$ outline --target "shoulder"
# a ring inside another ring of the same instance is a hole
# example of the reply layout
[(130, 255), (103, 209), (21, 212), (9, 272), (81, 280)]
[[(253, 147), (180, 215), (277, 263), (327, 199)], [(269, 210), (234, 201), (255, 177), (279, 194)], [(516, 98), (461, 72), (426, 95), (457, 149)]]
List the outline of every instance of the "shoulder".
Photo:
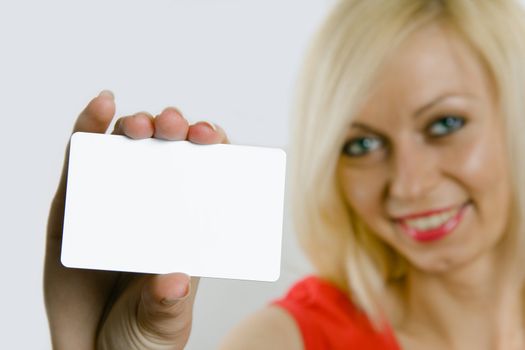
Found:
[(316, 276), (309, 276), (294, 284), (282, 298), (274, 301), (271, 305), (248, 318), (230, 332), (224, 341), (221, 349), (225, 350), (248, 349), (293, 349), (316, 348), (311, 345), (318, 343), (322, 337), (323, 329), (330, 325), (330, 309), (334, 309), (334, 304), (329, 300), (340, 299), (348, 299), (332, 285), (326, 281)]
[(230, 332), (219, 349), (225, 350), (250, 349), (271, 349), (302, 350), (303, 346), (300, 332), (294, 320), (286, 311), (279, 307), (275, 306), (270, 306), (259, 311), (245, 320)]
[(389, 327), (381, 330), (373, 326), (365, 312), (360, 309), (352, 300), (351, 295), (331, 281), (320, 276), (310, 276), (298, 282), (291, 288), (285, 297), (273, 303), (284, 309), (295, 321), (305, 349), (346, 349), (350, 348), (369, 349), (398, 349), (394, 336)]
[(285, 349), (289, 350), (316, 349), (364, 348), (369, 349), (398, 349), (393, 333), (389, 330), (378, 332), (369, 321), (366, 314), (354, 305), (348, 294), (334, 284), (323, 278), (311, 276), (296, 283), (283, 298), (274, 301), (272, 305), (258, 312), (243, 322), (231, 332), (225, 340), (221, 348), (225, 350), (250, 349)]
[(333, 283), (326, 279), (316, 276), (309, 276), (295, 283), (284, 297), (273, 303), (288, 311), (299, 324), (301, 329), (305, 328), (304, 331), (310, 331), (312, 327), (316, 327), (316, 324), (326, 325), (327, 320), (341, 318), (342, 315), (351, 316), (357, 312), (348, 294), (339, 288)]

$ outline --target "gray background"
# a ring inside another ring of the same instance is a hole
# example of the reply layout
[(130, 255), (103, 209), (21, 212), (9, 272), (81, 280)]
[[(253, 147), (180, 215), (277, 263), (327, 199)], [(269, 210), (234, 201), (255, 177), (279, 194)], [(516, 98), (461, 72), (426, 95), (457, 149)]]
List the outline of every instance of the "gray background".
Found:
[[(297, 69), (308, 40), (332, 2), (328, 0), (249, 0), (57, 1), (18, 0), (0, 2), (0, 119), (1, 123), (0, 152), (1, 165), (0, 198), (0, 223), (1, 227), (0, 264), (2, 279), (0, 294), (2, 349), (49, 349), (50, 345), (42, 293), (42, 275), (46, 220), (50, 202), (58, 180), (64, 149), (76, 116), (89, 100), (105, 87), (116, 93), (117, 115), (126, 115), (142, 110), (156, 114), (168, 105), (179, 106), (190, 121), (211, 120), (224, 127), (233, 143), (288, 148), (288, 116)], [(309, 271), (309, 267), (296, 246), (287, 213), (285, 222), (282, 275), (278, 283), (260, 283), (225, 280), (203, 279), (197, 298), (194, 327), (188, 349), (211, 349), (241, 319), (283, 293), (292, 282)]]
[[(2, 278), (0, 293), (0, 332), (2, 349), (51, 349), (42, 295), (42, 275), (46, 220), (50, 202), (58, 180), (64, 151), (75, 117), (88, 101), (103, 88), (115, 91), (118, 116), (145, 110), (156, 114), (167, 105), (175, 105), (182, 109), (190, 121), (211, 120), (223, 126), (233, 143), (288, 148), (288, 117), (297, 69), (309, 38), (334, 0), (113, 0), (107, 1), (19, 0), (0, 2), (0, 236), (0, 271)], [(284, 225), (282, 277), (276, 284), (226, 280), (202, 279), (196, 303), (194, 327), (187, 349), (212, 349), (233, 325), (284, 292), (291, 283), (310, 271), (309, 266), (297, 247), (287, 213)]]

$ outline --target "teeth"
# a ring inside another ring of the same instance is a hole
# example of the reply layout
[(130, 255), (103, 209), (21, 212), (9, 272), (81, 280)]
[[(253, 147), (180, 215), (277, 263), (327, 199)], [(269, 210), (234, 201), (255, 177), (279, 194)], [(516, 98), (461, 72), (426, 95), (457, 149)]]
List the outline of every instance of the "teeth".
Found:
[(442, 225), (453, 217), (457, 213), (457, 209), (453, 211), (450, 211), (445, 213), (437, 214), (430, 216), (422, 218), (415, 219), (405, 220), (405, 223), (409, 226), (415, 229), (420, 231), (424, 231), (436, 228)]

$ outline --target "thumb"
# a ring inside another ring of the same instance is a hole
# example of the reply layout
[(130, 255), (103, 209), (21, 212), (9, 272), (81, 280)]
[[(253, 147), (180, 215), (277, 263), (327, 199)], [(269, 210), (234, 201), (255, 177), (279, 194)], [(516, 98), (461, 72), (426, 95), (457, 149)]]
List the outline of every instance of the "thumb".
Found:
[(171, 274), (150, 276), (144, 283), (137, 309), (137, 324), (143, 334), (157, 344), (174, 345), (178, 348), (182, 349), (188, 340), (191, 329), (193, 304), (198, 284), (198, 278), (192, 278), (182, 273), (173, 273)]
[[(113, 93), (108, 90), (103, 90), (98, 96), (92, 99), (80, 114), (74, 124), (73, 132), (79, 132), (104, 133), (110, 124), (115, 113), (116, 107)], [(63, 201), (64, 197), (67, 175), (70, 143), (68, 142), (60, 181), (58, 187), (57, 192), (55, 196), (59, 199)]]
[[(78, 117), (72, 132), (82, 131), (96, 133), (104, 133), (108, 127), (115, 113), (116, 108), (113, 93), (108, 90), (103, 90), (98, 96), (92, 99)], [(48, 243), (47, 250), (49, 257), (52, 261), (59, 261), (58, 257), (60, 250), (62, 235), (63, 216), (64, 212), (66, 184), (68, 169), (70, 142), (68, 142), (66, 149), (63, 165), (62, 172), (56, 192), (54, 196), (49, 217), (48, 226)]]
[(78, 117), (73, 128), (73, 132), (81, 131), (95, 133), (105, 133), (115, 113), (116, 106), (115, 108), (114, 96), (112, 92), (108, 90), (102, 90), (98, 96), (92, 99)]

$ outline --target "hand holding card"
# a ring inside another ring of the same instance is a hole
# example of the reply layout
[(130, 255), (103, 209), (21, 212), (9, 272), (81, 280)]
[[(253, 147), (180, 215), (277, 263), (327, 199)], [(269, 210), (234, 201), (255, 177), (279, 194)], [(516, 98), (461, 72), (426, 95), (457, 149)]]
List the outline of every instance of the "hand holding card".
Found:
[[(71, 268), (64, 267), (60, 261), (64, 224), (66, 182), (68, 175), (69, 144), (68, 145), (63, 173), (49, 213), (44, 278), (44, 293), (53, 349), (163, 349), (167, 348), (182, 349), (188, 340), (191, 327), (193, 305), (199, 279), (180, 273), (158, 275)], [(169, 141), (188, 141), (196, 145), (228, 143), (226, 135), (220, 127), (207, 122), (200, 122), (190, 125), (177, 109), (168, 107), (155, 117), (145, 112), (119, 118), (116, 122), (113, 134), (127, 136), (128, 146), (132, 139), (143, 140), (153, 138)], [(105, 133), (115, 113), (115, 104), (112, 92), (104, 91), (88, 104), (75, 123), (73, 132)], [(91, 220), (96, 223), (106, 219), (119, 208), (111, 208), (106, 212), (92, 212)], [(141, 188), (135, 184), (124, 193), (125, 188), (120, 188), (120, 194), (129, 199)], [(89, 246), (91, 257), (95, 262), (99, 249), (105, 248), (103, 243), (100, 247)], [(111, 173), (99, 171), (98, 175), (103, 187), (106, 177), (111, 180)], [(95, 202), (103, 204), (107, 194), (102, 192)], [(101, 135), (94, 135), (106, 140), (116, 140), (120, 138)], [(120, 160), (116, 155), (111, 161), (114, 167)], [(121, 247), (126, 247), (126, 241), (132, 237), (127, 237), (121, 241)], [(166, 193), (160, 188), (151, 195)], [(164, 242), (157, 242), (159, 248)], [(118, 257), (118, 250), (112, 253)], [(134, 211), (134, 216), (142, 213)], [(134, 145), (140, 145), (140, 140)]]

